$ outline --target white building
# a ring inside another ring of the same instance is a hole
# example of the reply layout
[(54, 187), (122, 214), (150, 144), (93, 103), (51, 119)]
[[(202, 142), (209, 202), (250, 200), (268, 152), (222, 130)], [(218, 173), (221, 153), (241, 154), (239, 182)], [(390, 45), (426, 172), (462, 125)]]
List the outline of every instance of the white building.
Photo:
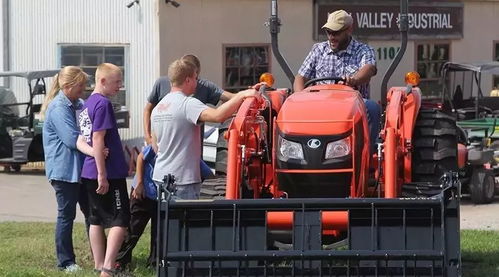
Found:
[[(87, 73), (93, 75), (97, 65), (105, 61), (119, 65), (124, 71), (124, 87), (117, 102), (126, 107), (130, 113), (130, 128), (120, 130), (122, 138), (125, 142), (142, 137), (142, 110), (146, 100), (146, 96), (159, 74), (159, 58), (157, 1), (143, 1), (131, 8), (127, 8), (128, 1), (116, 0), (80, 0), (76, 1), (58, 0), (3, 0), (3, 7), (8, 7), (8, 18), (3, 18), (3, 24), (8, 26), (9, 36), (8, 43), (3, 45), (9, 54), (9, 63), (3, 70), (18, 71), (52, 69), (67, 65), (81, 65)], [(27, 98), (26, 84), (20, 80), (12, 79), (11, 86), (16, 93), (19, 101)]]

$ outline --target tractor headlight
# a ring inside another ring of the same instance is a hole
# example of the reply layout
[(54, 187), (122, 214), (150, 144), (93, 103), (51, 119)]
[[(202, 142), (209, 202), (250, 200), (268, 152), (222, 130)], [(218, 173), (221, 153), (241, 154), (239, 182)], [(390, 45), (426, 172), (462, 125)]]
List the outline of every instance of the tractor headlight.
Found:
[(278, 159), (285, 162), (289, 160), (290, 159), (296, 159), (303, 160), (304, 158), (303, 151), (302, 147), (300, 143), (290, 141), (285, 139), (280, 136), (279, 135), (278, 146)]
[(325, 159), (330, 159), (342, 157), (349, 155), (351, 151), (350, 140), (349, 136), (348, 138), (343, 139), (336, 141), (331, 142), (327, 144), (325, 156)]

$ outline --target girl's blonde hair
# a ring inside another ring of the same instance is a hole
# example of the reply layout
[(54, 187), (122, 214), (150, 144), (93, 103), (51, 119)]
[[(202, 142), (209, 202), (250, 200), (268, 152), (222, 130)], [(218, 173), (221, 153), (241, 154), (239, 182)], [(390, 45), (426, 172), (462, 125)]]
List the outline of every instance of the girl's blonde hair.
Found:
[(54, 76), (54, 80), (51, 88), (49, 92), (46, 96), (43, 104), (40, 111), (40, 115), (42, 120), (45, 118), (45, 114), (49, 104), (54, 99), (57, 94), (62, 88), (69, 87), (73, 87), (77, 85), (82, 83), (86, 83), (88, 79), (88, 75), (79, 67), (75, 66), (66, 66), (59, 71), (59, 73)]

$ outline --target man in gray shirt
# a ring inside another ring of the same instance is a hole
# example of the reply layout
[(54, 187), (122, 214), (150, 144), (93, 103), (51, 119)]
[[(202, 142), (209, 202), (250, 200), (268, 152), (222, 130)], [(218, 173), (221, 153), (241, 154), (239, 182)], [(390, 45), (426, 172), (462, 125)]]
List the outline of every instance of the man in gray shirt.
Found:
[[(171, 88), (170, 81), (167, 76), (163, 76), (157, 79), (149, 96), (143, 114), (145, 138), (147, 144), (151, 144), (151, 123), (150, 119), (152, 110), (166, 94), (170, 92)], [(202, 103), (216, 105), (221, 100), (224, 102), (230, 100), (235, 94), (225, 91), (209, 80), (202, 79), (198, 79), (196, 91), (194, 97), (200, 100)], [(199, 76), (201, 68), (199, 60), (195, 55), (188, 54), (181, 58), (184, 59), (196, 65), (197, 67), (197, 73)]]
[(237, 93), (228, 101), (216, 108), (211, 108), (204, 104), (196, 98), (190, 96), (196, 92), (198, 71), (196, 65), (184, 59), (173, 61), (168, 70), (168, 77), (172, 84), (171, 90), (156, 106), (152, 111), (151, 120), (153, 139), (153, 147), (157, 147), (157, 157), (153, 175), (153, 181), (162, 182), (164, 176), (171, 173), (176, 177), (177, 196), (182, 199), (199, 199), (201, 182), (199, 157), (201, 147), (200, 124), (204, 122), (222, 122), (231, 116), (239, 107), (245, 98), (259, 95), (255, 89), (250, 89)]

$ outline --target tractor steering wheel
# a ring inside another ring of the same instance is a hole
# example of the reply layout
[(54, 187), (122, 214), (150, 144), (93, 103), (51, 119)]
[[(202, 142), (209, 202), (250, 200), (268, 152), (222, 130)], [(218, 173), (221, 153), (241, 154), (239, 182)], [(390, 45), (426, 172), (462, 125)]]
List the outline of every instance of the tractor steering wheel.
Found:
[(308, 81), (304, 84), (304, 88), (306, 88), (313, 84), (314, 84), (321, 81), (334, 81), (334, 84), (336, 84), (340, 82), (346, 83), (346, 79), (341, 77), (324, 77), (322, 78), (318, 78), (312, 79)]

